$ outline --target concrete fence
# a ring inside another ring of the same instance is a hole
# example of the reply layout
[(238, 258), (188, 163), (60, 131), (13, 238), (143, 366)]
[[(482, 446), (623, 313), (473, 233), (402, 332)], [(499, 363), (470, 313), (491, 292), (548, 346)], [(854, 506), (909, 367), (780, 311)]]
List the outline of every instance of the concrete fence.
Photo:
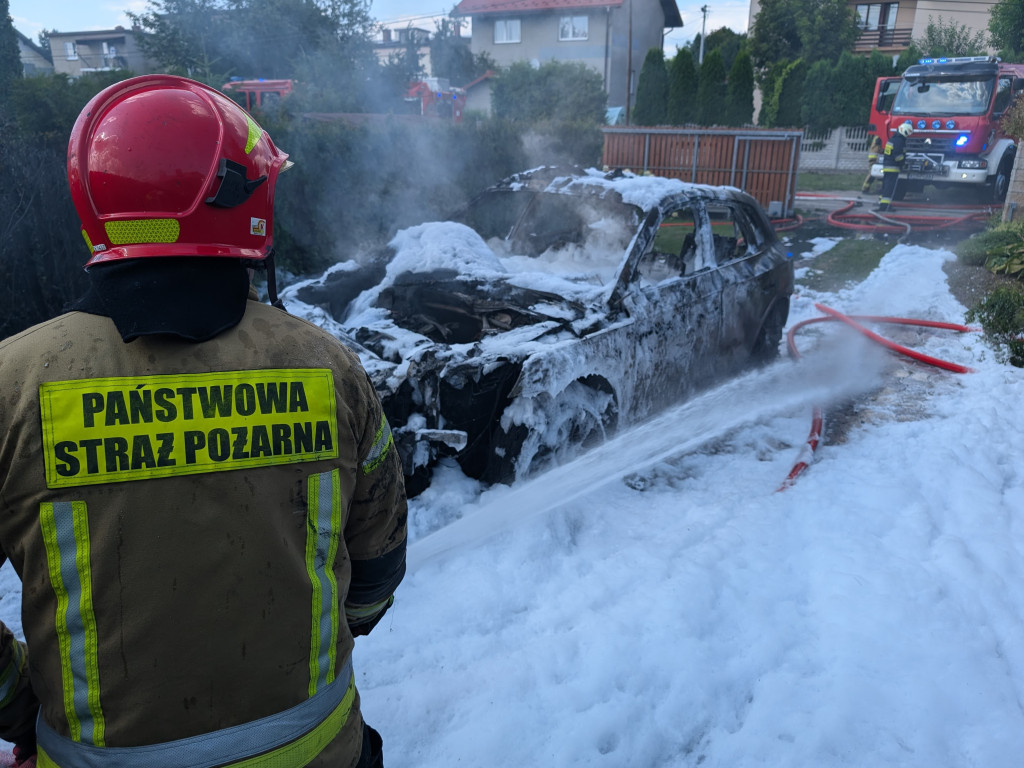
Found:
[(799, 171), (867, 171), (867, 161), (868, 133), (866, 126), (853, 126), (813, 132), (808, 129), (804, 129), (799, 160)]

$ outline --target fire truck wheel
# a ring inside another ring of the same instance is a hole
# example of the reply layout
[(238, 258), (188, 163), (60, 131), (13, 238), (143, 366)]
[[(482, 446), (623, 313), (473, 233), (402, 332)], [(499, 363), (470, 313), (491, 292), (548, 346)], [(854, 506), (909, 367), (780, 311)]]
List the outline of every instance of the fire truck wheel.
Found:
[(1008, 192), (1009, 182), (1014, 163), (1015, 153), (1007, 153), (1001, 161), (996, 174), (989, 179), (987, 184), (990, 194), (989, 198), (991, 202), (1000, 203), (1004, 202)]

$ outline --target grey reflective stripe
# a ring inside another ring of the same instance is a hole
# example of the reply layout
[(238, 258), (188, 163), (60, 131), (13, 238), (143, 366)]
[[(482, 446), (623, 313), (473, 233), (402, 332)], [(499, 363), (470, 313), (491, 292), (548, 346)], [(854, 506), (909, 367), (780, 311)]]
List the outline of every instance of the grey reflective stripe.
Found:
[(309, 476), (307, 483), (307, 518), (306, 569), (312, 585), (310, 669), (309, 696), (313, 696), (321, 686), (334, 680), (340, 616), (337, 581), (334, 572), (335, 562), (341, 534), (341, 511), (340, 472), (336, 470)]
[(8, 665), (0, 674), (0, 708), (6, 707), (13, 698), (21, 679), (25, 661), (24, 646), (16, 640), (12, 640), (11, 646), (12, 650), (12, 657)]
[(105, 722), (100, 702), (97, 628), (92, 596), (91, 558), (87, 507), (84, 501), (66, 502), (42, 503), (38, 514), (46, 553), (48, 570), (57, 605), (54, 620), (60, 654), (64, 710), (73, 740), (104, 746)]
[(373, 444), (367, 457), (362, 463), (362, 470), (364, 474), (368, 474), (374, 471), (383, 461), (386, 457), (393, 440), (392, 434), (388, 423), (385, 416), (382, 414), (381, 422)]
[(278, 748), (298, 739), (316, 727), (340, 705), (350, 687), (355, 685), (350, 658), (341, 673), (334, 682), (322, 688), (318, 694), (283, 712), (244, 724), (188, 738), (148, 746), (100, 748), (72, 741), (55, 732), (40, 716), (36, 728), (38, 745), (51, 762), (63, 768), (218, 768)]

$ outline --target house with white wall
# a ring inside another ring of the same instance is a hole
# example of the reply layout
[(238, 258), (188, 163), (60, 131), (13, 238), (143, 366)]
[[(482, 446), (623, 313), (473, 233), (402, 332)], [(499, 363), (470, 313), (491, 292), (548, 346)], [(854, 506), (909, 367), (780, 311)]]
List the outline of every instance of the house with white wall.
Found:
[(460, 0), (452, 15), (470, 17), (472, 24), (471, 52), (475, 55), (485, 51), (500, 68), (522, 60), (538, 65), (551, 61), (578, 61), (602, 75), (609, 106), (627, 106), (634, 102), (637, 82), (644, 58), (651, 48), (662, 48), (665, 30), (682, 27), (683, 22), (675, 0)]

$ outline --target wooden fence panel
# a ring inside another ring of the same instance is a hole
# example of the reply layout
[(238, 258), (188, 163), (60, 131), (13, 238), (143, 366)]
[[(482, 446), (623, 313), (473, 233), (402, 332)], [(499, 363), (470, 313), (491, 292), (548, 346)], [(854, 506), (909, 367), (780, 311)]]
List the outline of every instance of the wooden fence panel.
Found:
[(606, 167), (621, 168), (703, 184), (735, 186), (752, 195), (773, 215), (791, 215), (794, 210), (796, 181), (803, 131), (659, 128), (605, 127), (603, 163)]

